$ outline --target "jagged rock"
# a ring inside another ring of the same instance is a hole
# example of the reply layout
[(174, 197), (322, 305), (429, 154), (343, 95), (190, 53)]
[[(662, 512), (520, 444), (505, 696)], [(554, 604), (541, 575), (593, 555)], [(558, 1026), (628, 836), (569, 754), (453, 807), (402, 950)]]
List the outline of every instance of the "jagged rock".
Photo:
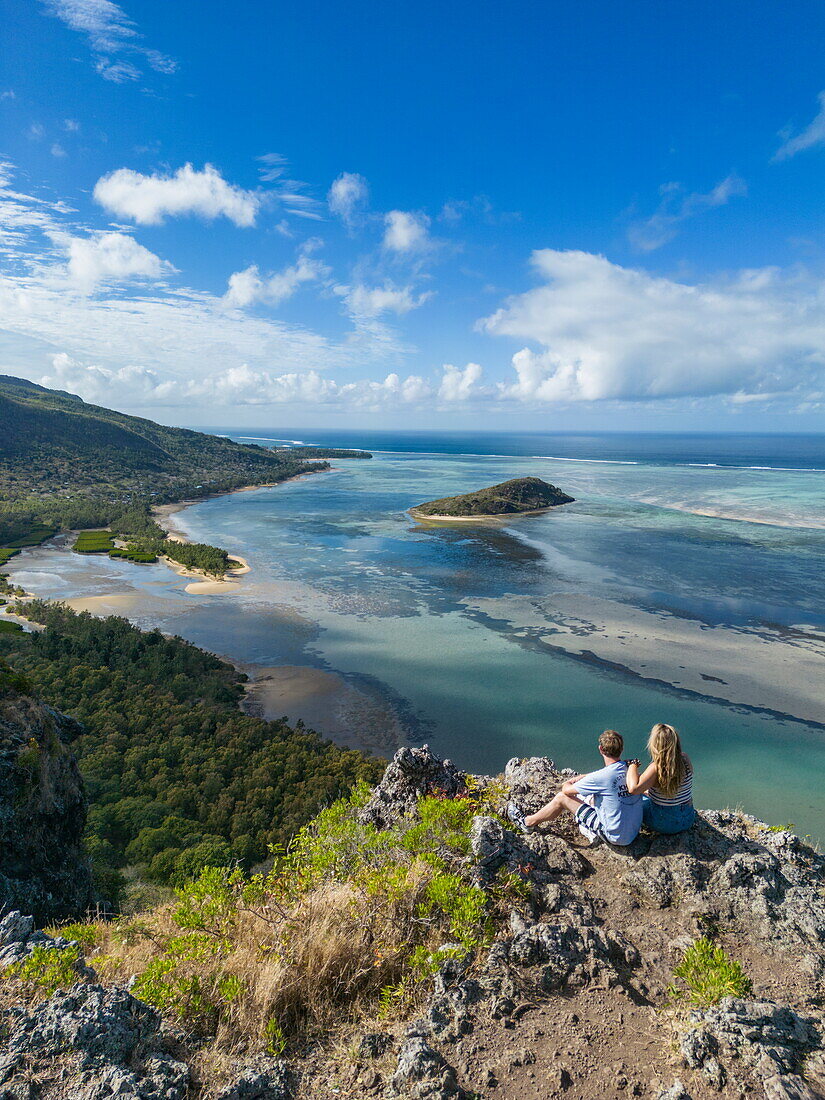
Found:
[(766, 1100), (821, 1100), (821, 1093), (816, 1093), (811, 1090), (802, 1078), (795, 1075), (777, 1075), (764, 1081), (763, 1084)]
[(260, 1056), (251, 1060), (235, 1078), (232, 1082), (215, 1095), (214, 1100), (289, 1100), (293, 1096), (294, 1080), (288, 1064), (285, 1060)]
[[(740, 919), (755, 936), (789, 947), (815, 949), (811, 959), (815, 970), (825, 942), (825, 898), (817, 887), (825, 874), (825, 858), (787, 831), (775, 832), (751, 816), (731, 811), (709, 811), (698, 815), (694, 828), (676, 836), (641, 836), (627, 849), (632, 863), (623, 875), (624, 886), (643, 903), (657, 909), (680, 905), (690, 912), (726, 920)], [(617, 857), (607, 846), (593, 854), (594, 863)]]
[[(722, 1000), (719, 1005), (705, 1011), (696, 1011), (690, 1014), (691, 1027), (682, 1038), (680, 1045), (683, 1058), (688, 1066), (702, 1071), (707, 1080), (720, 1090), (729, 1076), (740, 1076), (743, 1071), (762, 1082), (768, 1096), (783, 1097), (781, 1089), (786, 1088), (792, 1098), (802, 1054), (818, 1041), (814, 1026), (790, 1008), (770, 1001), (747, 1001), (729, 997)], [(769, 1080), (772, 1093), (767, 1092)]]
[(418, 799), (424, 795), (441, 794), (447, 797), (454, 797), (466, 791), (466, 773), (460, 770), (448, 760), (442, 761), (432, 753), (428, 745), (418, 748), (402, 748), (397, 751), (380, 782), (374, 789), (371, 798), (360, 814), (361, 820), (378, 828), (387, 828), (401, 818), (414, 812)]
[(556, 768), (552, 760), (544, 757), (522, 758), (511, 758), (505, 766), (504, 777), (512, 797), (519, 805), (525, 813), (534, 813), (553, 797), (558, 791), (565, 776)]
[(91, 871), (82, 850), (82, 836), (86, 821), (87, 801), (77, 762), (67, 745), (82, 729), (77, 722), (29, 698), (7, 692), (0, 694), (0, 911), (15, 909), (32, 914), (37, 925), (84, 914), (92, 900)]
[(396, 1069), (391, 1080), (392, 1095), (419, 1100), (462, 1100), (465, 1094), (456, 1081), (455, 1071), (438, 1051), (429, 1046), (422, 1037), (412, 1037), (405, 1042), (400, 1052)]
[(581, 859), (562, 838), (550, 833), (522, 835), (509, 830), (493, 817), (479, 816), (473, 819), (470, 836), (478, 880), (485, 885), (492, 882), (501, 869), (519, 874), (535, 886), (543, 886), (556, 882), (560, 878), (581, 878), (585, 868)]
[[(53, 937), (39, 930), (34, 930), (34, 917), (22, 915), (19, 911), (11, 911), (0, 922), (0, 971), (27, 958), (37, 946), (60, 951), (77, 947), (77, 944), (62, 937)], [(81, 955), (73, 965), (78, 978), (95, 979), (96, 975), (93, 969), (87, 966)]]
[(134, 1097), (140, 1100), (183, 1100), (188, 1087), (189, 1069), (166, 1051), (159, 1033), (161, 1021), (156, 1011), (136, 999), (126, 989), (79, 983), (66, 992), (60, 991), (29, 1010), (13, 1009), (7, 1015), (8, 1036), (5, 1055), (0, 1061), (0, 1084), (10, 1084), (23, 1066), (34, 1067), (34, 1079), (38, 1078), (37, 1067), (53, 1067), (57, 1059), (64, 1059), (61, 1085), (63, 1092), (54, 1092), (54, 1096), (71, 1095), (74, 1100), (99, 1100), (113, 1096)]
[(565, 987), (599, 981), (611, 985), (618, 984), (619, 971), (637, 966), (639, 962), (638, 952), (621, 934), (614, 930), (573, 923), (568, 924), (536, 922), (530, 923), (514, 913), (510, 917), (514, 934), (508, 946), (508, 961), (513, 965), (523, 968), (542, 966), (542, 985), (548, 993)]

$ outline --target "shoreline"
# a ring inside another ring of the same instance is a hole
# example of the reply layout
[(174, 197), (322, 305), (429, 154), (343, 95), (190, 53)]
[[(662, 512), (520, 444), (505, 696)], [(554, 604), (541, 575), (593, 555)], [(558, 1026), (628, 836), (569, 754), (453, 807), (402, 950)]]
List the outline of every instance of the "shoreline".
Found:
[[(150, 506), (150, 515), (165, 531), (169, 541), (191, 544), (191, 540), (185, 531), (176, 525), (172, 518), (176, 514), (210, 499), (267, 488), (272, 488), (319, 473), (333, 472), (332, 466), (321, 469), (309, 469), (279, 481), (242, 486), (236, 489), (214, 492), (198, 498), (191, 498)], [(239, 588), (238, 579), (253, 571), (246, 558), (239, 554), (227, 552), (229, 560), (241, 563), (239, 568), (228, 569), (222, 578), (191, 567), (187, 567), (163, 555), (157, 559), (182, 577), (192, 578), (192, 583), (185, 586), (185, 592), (192, 594), (219, 595)]]
[(437, 514), (422, 513), (416, 508), (407, 509), (407, 513), (418, 522), (434, 521), (439, 522), (488, 522), (511, 521), (522, 516), (542, 515), (562, 505), (550, 505), (543, 508), (516, 512), (459, 516), (452, 516)]

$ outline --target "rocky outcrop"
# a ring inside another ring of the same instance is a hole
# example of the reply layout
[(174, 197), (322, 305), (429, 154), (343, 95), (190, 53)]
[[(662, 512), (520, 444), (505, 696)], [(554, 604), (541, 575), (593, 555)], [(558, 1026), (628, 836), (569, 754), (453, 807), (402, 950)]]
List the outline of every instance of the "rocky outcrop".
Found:
[[(22, 914), (18, 911), (11, 911), (0, 922), (0, 972), (13, 965), (25, 961), (37, 948), (44, 950), (64, 951), (77, 948), (78, 944), (59, 936), (54, 937), (34, 928), (34, 918)], [(79, 978), (96, 978), (94, 971), (85, 965), (78, 949), (72, 952), (76, 959), (72, 967)]]
[(91, 872), (81, 844), (88, 803), (77, 763), (66, 743), (82, 729), (75, 721), (24, 696), (7, 692), (0, 694), (0, 910), (18, 909), (33, 916), (37, 924), (83, 915), (92, 900)]
[(0, 1086), (8, 1091), (35, 1080), (38, 1090), (30, 1094), (48, 1100), (71, 1096), (73, 1100), (97, 1100), (117, 1096), (145, 1100), (184, 1100), (189, 1082), (189, 1069), (169, 1052), (161, 1034), (161, 1020), (156, 1011), (136, 999), (124, 988), (79, 983), (67, 991), (60, 991), (31, 1009), (13, 1008), (6, 1013), (5, 1025), (8, 1035), (0, 1061)]
[(218, 1092), (213, 1094), (213, 1100), (292, 1100), (295, 1078), (286, 1061), (265, 1056), (258, 1056), (237, 1069), (230, 1083), (221, 1088)]
[(420, 748), (403, 748), (398, 750), (360, 816), (363, 822), (382, 829), (415, 811), (418, 799), (423, 796), (436, 794), (451, 798), (466, 792), (466, 773), (461, 771), (448, 760), (439, 760), (426, 745)]
[(815, 1025), (788, 1007), (771, 1002), (745, 1001), (727, 997), (717, 1007), (690, 1015), (691, 1027), (682, 1037), (680, 1046), (686, 1065), (698, 1069), (714, 1088), (722, 1091), (732, 1073), (741, 1080), (743, 1076), (761, 1085), (768, 1100), (792, 1099), (815, 1100), (817, 1095), (801, 1076), (804, 1055), (819, 1045), (821, 1038)]
[[(122, 988), (105, 988), (80, 959), (74, 971), (84, 981), (34, 1007), (6, 1010), (0, 1051), (0, 1099), (99, 1100), (109, 1096), (167, 1100), (327, 1100), (331, 1090), (343, 1100), (459, 1100), (470, 1097), (591, 1099), (595, 1096), (648, 1096), (657, 1100), (814, 1100), (825, 1097), (825, 964), (825, 859), (797, 838), (738, 812), (703, 812), (691, 830), (677, 837), (642, 836), (627, 848), (585, 846), (569, 818), (525, 836), (512, 830), (498, 811), (510, 796), (532, 811), (548, 799), (568, 774), (544, 758), (509, 761), (502, 781), (468, 775), (425, 748), (399, 750), (360, 816), (381, 830), (413, 817), (422, 795), (478, 800), (480, 808), (459, 861), (462, 875), (486, 892), (495, 932), (472, 950), (444, 942), (431, 986), (412, 1023), (387, 1020), (351, 1040), (347, 1077), (327, 1069), (323, 1048), (311, 1045), (289, 1060), (241, 1051), (227, 1079), (211, 1082), (198, 1070), (190, 1086), (184, 1062), (155, 1012)], [(699, 934), (716, 936), (753, 976), (753, 992), (695, 1011), (668, 988), (676, 961)], [(35, 930), (32, 920), (13, 912), (0, 922), (0, 964), (23, 960), (33, 949), (66, 950), (73, 945)], [(16, 1093), (24, 1067), (39, 1091)]]

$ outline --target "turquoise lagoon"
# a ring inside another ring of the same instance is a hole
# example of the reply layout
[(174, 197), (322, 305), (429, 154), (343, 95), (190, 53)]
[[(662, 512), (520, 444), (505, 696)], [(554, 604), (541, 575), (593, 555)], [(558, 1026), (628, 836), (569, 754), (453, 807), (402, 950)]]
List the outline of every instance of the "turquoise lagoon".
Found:
[[(803, 721), (788, 713), (728, 704), (679, 687), (679, 668), (654, 683), (624, 669), (566, 655), (546, 645), (534, 619), (545, 610), (551, 625), (553, 599), (606, 599), (615, 609), (666, 614), (687, 624), (788, 632), (806, 646), (825, 638), (825, 444), (820, 436), (795, 441), (624, 437), (396, 437), (314, 433), (301, 435), (308, 441), (377, 448), (371, 461), (335, 461), (334, 470), (280, 486), (218, 497), (196, 504), (174, 517), (190, 537), (245, 554), (254, 570), (234, 593), (208, 598), (183, 592), (184, 582), (160, 566), (144, 568), (33, 551), (17, 560), (16, 571), (29, 588), (56, 597), (136, 588), (146, 594), (145, 607), (134, 616), (250, 666), (307, 665), (336, 671), (355, 686), (380, 694), (401, 718), (409, 737), (475, 771), (498, 771), (510, 756), (548, 754), (561, 764), (583, 769), (596, 765), (594, 738), (608, 725), (624, 733), (629, 751), (642, 756), (647, 731), (655, 720), (679, 726), (695, 762), (697, 803), (706, 806), (739, 806), (773, 823), (794, 822), (799, 831), (825, 838), (825, 718)], [(420, 526), (406, 512), (415, 503), (529, 474), (550, 480), (578, 498), (574, 505), (500, 526)], [(702, 658), (686, 650), (685, 663)]]

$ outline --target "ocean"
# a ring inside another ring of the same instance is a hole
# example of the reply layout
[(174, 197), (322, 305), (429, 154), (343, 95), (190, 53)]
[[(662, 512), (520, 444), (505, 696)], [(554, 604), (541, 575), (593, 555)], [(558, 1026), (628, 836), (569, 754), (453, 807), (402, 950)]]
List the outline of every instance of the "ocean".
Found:
[[(302, 442), (371, 449), (370, 461), (334, 460), (333, 470), (275, 487), (211, 498), (173, 517), (189, 537), (244, 554), (253, 569), (237, 588), (215, 597), (185, 592), (185, 582), (162, 566), (144, 567), (35, 549), (10, 562), (19, 582), (43, 595), (72, 599), (131, 591), (130, 618), (182, 635), (264, 677), (280, 666), (333, 673), (350, 691), (330, 702), (329, 730), (317, 699), (285, 692), (283, 713), (314, 720), (321, 733), (348, 723), (367, 744), (383, 722), (385, 752), (404, 742), (424, 743), (468, 769), (495, 773), (513, 756), (550, 755), (559, 765), (584, 770), (597, 766), (596, 738), (607, 726), (623, 732), (629, 754), (643, 756), (647, 732), (657, 720), (677, 725), (695, 764), (697, 805), (738, 806), (767, 820), (825, 839), (825, 808), (821, 794), (825, 757), (825, 436), (532, 433), (407, 433), (215, 428), (243, 442)], [(414, 504), (529, 474), (551, 481), (577, 499), (563, 508), (493, 524), (421, 525), (407, 513)]]

